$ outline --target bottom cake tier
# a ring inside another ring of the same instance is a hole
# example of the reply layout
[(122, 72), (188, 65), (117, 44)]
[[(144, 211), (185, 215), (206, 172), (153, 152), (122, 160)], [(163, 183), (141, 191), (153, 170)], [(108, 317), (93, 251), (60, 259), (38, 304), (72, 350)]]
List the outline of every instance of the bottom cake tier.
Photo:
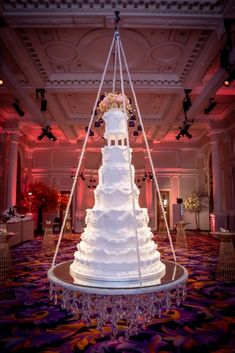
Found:
[(150, 256), (141, 257), (141, 250), (140, 253), (140, 257), (139, 262), (136, 254), (136, 258), (129, 261), (118, 260), (118, 254), (115, 256), (113, 261), (104, 261), (99, 258), (95, 259), (87, 255), (87, 259), (81, 259), (79, 255), (79, 251), (77, 251), (73, 262), (70, 267), (70, 273), (73, 278), (75, 284), (90, 286), (94, 286), (112, 288), (118, 288), (138, 286), (141, 284), (150, 285), (154, 282), (155, 284), (165, 275), (165, 265), (160, 260), (160, 254), (157, 250)]

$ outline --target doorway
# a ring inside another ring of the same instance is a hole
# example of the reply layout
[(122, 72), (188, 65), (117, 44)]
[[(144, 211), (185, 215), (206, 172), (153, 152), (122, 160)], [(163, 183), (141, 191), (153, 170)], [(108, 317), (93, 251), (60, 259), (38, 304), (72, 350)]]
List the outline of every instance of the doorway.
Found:
[[(157, 197), (157, 229), (158, 233), (161, 232), (166, 232), (166, 226), (164, 220), (161, 205), (160, 207), (159, 197)], [(164, 211), (168, 225), (169, 227), (170, 218), (169, 209), (170, 211), (169, 202), (169, 191), (160, 191), (160, 193), (163, 205)]]

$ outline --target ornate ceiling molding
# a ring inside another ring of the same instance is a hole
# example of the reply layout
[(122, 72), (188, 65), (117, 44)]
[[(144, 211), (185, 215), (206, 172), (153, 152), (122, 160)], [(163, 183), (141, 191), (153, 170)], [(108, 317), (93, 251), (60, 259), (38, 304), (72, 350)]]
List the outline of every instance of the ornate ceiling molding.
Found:
[(25, 0), (9, 0), (3, 4), (3, 13), (9, 25), (17, 27), (35, 27), (55, 26), (80, 27), (101, 28), (114, 27), (114, 12), (117, 8), (121, 13), (121, 18), (120, 27), (136, 28), (147, 27), (155, 28), (159, 27), (190, 28), (195, 27), (195, 29), (204, 28), (209, 29), (213, 29), (217, 27), (218, 21), (222, 16), (223, 3), (214, 0), (210, 1), (146, 1), (138, 0), (128, 1), (122, 0), (118, 1), (118, 6), (116, 9), (116, 1), (112, 0), (108, 1), (102, 0), (76, 1), (70, 0), (41, 0), (40, 2), (36, 0), (29, 1)]
[[(42, 1), (34, 0), (30, 1), (24, 0), (8, 0), (4, 5), (4, 10), (10, 12), (14, 12), (18, 10), (26, 11), (24, 10), (36, 11), (40, 10), (49, 11), (64, 11), (68, 10), (71, 11), (76, 10), (80, 12), (94, 12), (95, 10), (107, 13), (116, 9), (116, 1), (114, 0), (109, 1), (99, 0), (80, 1), (66, 0), (63, 1), (59, 0), (56, 1), (52, 0), (40, 0)], [(129, 1), (122, 0), (118, 1), (118, 11), (126, 10), (124, 12), (138, 12), (143, 11), (152, 13), (155, 10), (162, 12), (181, 11), (193, 13), (203, 12), (208, 13), (217, 13), (221, 11), (221, 2), (215, 1), (216, 0), (208, 1), (201, 0), (197, 1), (173, 1), (169, 0), (161, 1), (147, 1), (137, 0)]]
[[(82, 90), (92, 89), (96, 89), (100, 85), (100, 80), (96, 79), (86, 79), (62, 79), (48, 80), (46, 83), (46, 89), (54, 88), (58, 87), (59, 89), (70, 88), (78, 88)], [(168, 78), (160, 79), (149, 79), (132, 79), (132, 83), (133, 83), (136, 89), (143, 88), (147, 90), (161, 91), (163, 89), (170, 89), (171, 91), (176, 89), (182, 89), (181, 83), (174, 79)], [(104, 88), (108, 88), (112, 87), (113, 79), (109, 79), (104, 81)], [(130, 81), (124, 80), (124, 84), (127, 88)], [(117, 81), (117, 86), (119, 83)]]

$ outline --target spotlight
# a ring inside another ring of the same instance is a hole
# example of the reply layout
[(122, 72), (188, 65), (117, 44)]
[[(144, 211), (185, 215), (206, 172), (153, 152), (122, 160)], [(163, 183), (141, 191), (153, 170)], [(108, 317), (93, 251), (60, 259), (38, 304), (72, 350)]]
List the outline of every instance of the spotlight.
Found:
[(235, 70), (231, 72), (228, 77), (224, 80), (223, 84), (225, 87), (229, 87), (232, 82), (235, 78)]
[(44, 127), (46, 128), (42, 128), (42, 132), (37, 138), (39, 141), (43, 139), (45, 135), (49, 140), (53, 141), (56, 141), (57, 139), (53, 133), (52, 132), (52, 128), (49, 126)]
[(42, 98), (41, 103), (41, 111), (44, 112), (47, 110), (47, 100), (44, 98)]
[(189, 121), (184, 121), (183, 123), (183, 127), (179, 127), (180, 131), (179, 133), (176, 137), (177, 141), (178, 140), (182, 137), (185, 136), (189, 138), (190, 139), (192, 138), (192, 134), (190, 134), (188, 130), (189, 130), (189, 129), (192, 124), (192, 123), (187, 122)]
[(2, 79), (0, 79), (0, 86), (3, 86), (4, 84), (4, 80)]
[(191, 89), (186, 89), (184, 90), (185, 94), (185, 98), (183, 100), (183, 109), (185, 113), (189, 110), (192, 105), (191, 100), (189, 94), (191, 93)]
[(13, 107), (18, 114), (20, 116), (24, 116), (24, 111), (20, 108), (20, 104), (18, 98), (17, 100), (16, 98), (12, 104)]
[(41, 101), (41, 108), (40, 106), (41, 112), (45, 112), (47, 109), (47, 101), (45, 97), (45, 91), (46, 93), (45, 89), (41, 88), (37, 88), (36, 91), (36, 99), (38, 99), (40, 95)]
[(215, 102), (214, 98), (210, 98), (209, 101), (209, 105), (208, 107), (204, 109), (204, 114), (208, 114), (213, 110), (216, 105), (216, 100)]

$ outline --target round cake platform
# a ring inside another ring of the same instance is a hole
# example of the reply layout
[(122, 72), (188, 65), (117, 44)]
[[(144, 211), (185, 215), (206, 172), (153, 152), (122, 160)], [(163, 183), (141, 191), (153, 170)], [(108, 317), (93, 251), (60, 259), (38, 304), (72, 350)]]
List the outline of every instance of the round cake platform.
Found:
[(170, 309), (172, 304), (179, 305), (185, 298), (186, 294), (185, 289), (188, 276), (186, 269), (182, 266), (169, 261), (162, 261), (166, 267), (165, 275), (159, 280), (153, 280), (151, 284), (126, 288), (93, 287), (74, 284), (73, 279), (70, 274), (70, 266), (73, 261), (68, 261), (57, 265), (48, 271), (48, 278), (50, 282), (50, 297), (56, 304), (59, 302), (63, 308), (73, 313), (87, 325), (90, 325), (92, 319), (96, 319), (97, 328), (102, 331), (103, 326), (107, 324), (111, 326), (112, 335), (116, 336), (118, 332), (118, 324), (122, 319), (126, 325), (126, 336), (137, 334), (139, 325), (143, 326), (151, 322), (156, 315), (160, 317), (162, 311)]

